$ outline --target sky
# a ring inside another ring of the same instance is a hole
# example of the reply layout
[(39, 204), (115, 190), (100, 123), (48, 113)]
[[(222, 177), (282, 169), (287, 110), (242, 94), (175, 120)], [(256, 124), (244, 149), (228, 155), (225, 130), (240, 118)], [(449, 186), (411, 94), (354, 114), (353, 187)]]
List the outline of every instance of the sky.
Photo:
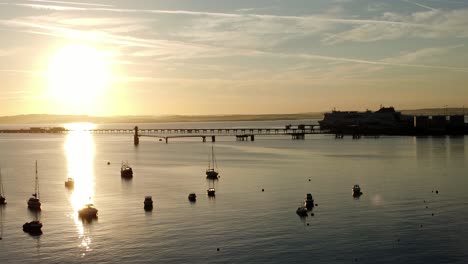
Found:
[(468, 0), (235, 0), (72, 0), (0, 0), (0, 116), (37, 113), (46, 114), (133, 115), (198, 115), (296, 113), (336, 110), (354, 110), (377, 109), (382, 105), (404, 109), (454, 107), (468, 106)]

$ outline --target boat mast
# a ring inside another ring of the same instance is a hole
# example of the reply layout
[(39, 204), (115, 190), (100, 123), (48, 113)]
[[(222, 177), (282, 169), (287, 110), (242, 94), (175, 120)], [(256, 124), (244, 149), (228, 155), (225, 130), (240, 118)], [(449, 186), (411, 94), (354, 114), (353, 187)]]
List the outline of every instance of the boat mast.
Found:
[(37, 161), (36, 159), (35, 168), (35, 195), (38, 200), (39, 198), (39, 191), (38, 176)]
[(0, 170), (0, 196), (3, 196), (4, 194), (4, 192), (2, 180), (1, 167)]
[(212, 151), (213, 155), (212, 153), (213, 163), (213, 171), (215, 168), (216, 166), (216, 172), (218, 169), (217, 164), (214, 152), (214, 150)]

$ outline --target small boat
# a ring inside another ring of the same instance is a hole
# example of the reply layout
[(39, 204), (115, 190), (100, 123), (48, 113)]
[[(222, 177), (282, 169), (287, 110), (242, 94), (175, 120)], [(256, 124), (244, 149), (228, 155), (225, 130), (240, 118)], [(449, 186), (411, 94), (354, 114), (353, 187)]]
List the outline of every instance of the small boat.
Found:
[(153, 209), (153, 201), (151, 196), (145, 196), (144, 204), (144, 208), (145, 210), (149, 210)]
[(2, 180), (1, 168), (0, 170), (0, 205), (2, 205), (6, 204), (6, 198), (4, 192)]
[(209, 188), (207, 191), (208, 196), (214, 197), (215, 195), (215, 188)]
[(188, 199), (193, 202), (197, 201), (196, 200), (196, 194), (195, 193), (191, 193), (188, 195)]
[(65, 187), (69, 188), (73, 188), (74, 186), (74, 179), (72, 178), (68, 178), (66, 182), (65, 180)]
[(122, 162), (121, 171), (121, 177), (124, 178), (132, 178), (133, 176), (133, 171), (131, 167), (129, 166), (128, 162)]
[(41, 229), (43, 225), (42, 224), (39, 220), (33, 220), (35, 221), (28, 222), (23, 225), (23, 231), (32, 234), (40, 234), (42, 233)]
[[(209, 179), (214, 179), (212, 180), (218, 179), (219, 175), (219, 174), (217, 171), (217, 164), (214, 152), (214, 149), (212, 145), (211, 157), (210, 157), (208, 169), (206, 171), (206, 178)], [(215, 169), (216, 166), (216, 171)]]
[(305, 198), (304, 201), (304, 207), (305, 207), (309, 210), (311, 210), (314, 206), (314, 200), (311, 193), (307, 193)]
[(41, 208), (41, 203), (39, 197), (39, 190), (38, 175), (37, 162), (36, 160), (35, 167), (35, 193), (31, 195), (33, 196), (28, 200), (27, 205), (28, 203), (28, 208), (34, 210), (40, 210)]
[(353, 186), (352, 190), (353, 196), (359, 196), (363, 194), (361, 191), (361, 190), (360, 186), (356, 184), (356, 185)]
[(86, 204), (82, 209), (81, 208), (78, 212), (79, 217), (82, 218), (88, 219), (97, 218), (97, 215), (98, 211), (94, 206), (93, 204), (89, 203), (90, 204)]
[(304, 206), (300, 206), (302, 207), (298, 207), (296, 211), (296, 213), (300, 216), (308, 216), (308, 211), (306, 207)]

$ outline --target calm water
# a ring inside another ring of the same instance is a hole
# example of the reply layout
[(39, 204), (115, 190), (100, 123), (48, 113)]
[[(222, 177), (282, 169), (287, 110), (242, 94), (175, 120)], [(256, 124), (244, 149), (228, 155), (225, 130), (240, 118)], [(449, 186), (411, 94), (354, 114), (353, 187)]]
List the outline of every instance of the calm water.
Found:
[[(142, 137), (140, 147), (134, 148), (132, 135), (89, 135), (80, 132), (67, 135), (0, 135), (0, 161), (8, 204), (0, 209), (1, 225), (0, 255), (1, 263), (278, 263), (356, 263), (384, 263), (468, 263), (468, 137), (390, 137), (335, 140), (333, 136), (323, 135), (310, 136), (303, 141), (293, 141), (287, 137), (257, 137), (255, 142), (236, 142), (231, 138), (218, 138), (215, 147), (221, 178), (216, 184), (216, 199), (208, 199), (205, 192), (209, 185), (204, 176), (212, 143), (202, 143), (197, 140), (173, 140), (168, 144)], [(40, 218), (44, 225), (42, 237), (32, 237), (22, 231), (21, 224), (34, 218), (27, 210), (26, 201), (34, 190), (34, 160), (39, 163), (40, 195), (43, 204)], [(99, 210), (99, 220), (83, 224), (77, 219), (76, 210), (90, 198)], [(307, 192), (312, 192), (318, 206), (314, 210), (314, 216), (302, 219), (294, 213)], [(119, 174), (121, 160), (128, 160), (136, 172), (132, 181), (122, 181)], [(230, 126), (283, 126), (286, 122), (241, 122)], [(155, 207), (150, 214), (143, 210), (144, 195), (153, 195)], [(360, 184), (365, 194), (359, 199), (353, 199), (350, 188), (356, 183)], [(76, 177), (75, 191), (68, 191), (63, 185), (68, 176)], [(196, 123), (198, 127), (226, 126), (226, 123)], [(188, 192), (196, 192), (198, 199), (195, 204), (188, 203)]]

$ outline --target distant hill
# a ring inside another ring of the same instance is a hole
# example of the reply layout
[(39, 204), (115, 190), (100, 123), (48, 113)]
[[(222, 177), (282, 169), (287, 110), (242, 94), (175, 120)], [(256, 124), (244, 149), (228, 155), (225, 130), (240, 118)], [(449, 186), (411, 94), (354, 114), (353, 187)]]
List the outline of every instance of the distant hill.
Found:
[(302, 113), (298, 114), (277, 114), (255, 115), (198, 115), (194, 116), (184, 115), (154, 116), (127, 116), (101, 117), (82, 115), (53, 115), (37, 114), (0, 117), (0, 124), (58, 124), (76, 122), (107, 123), (151, 123), (174, 122), (199, 122), (222, 121), (261, 121), (313, 119), (319, 119), (323, 117), (323, 113)]
[[(323, 112), (311, 112), (310, 113), (280, 114), (248, 115), (180, 115), (154, 116), (113, 116), (105, 117), (82, 115), (59, 115), (37, 114), (9, 116), (0, 117), (0, 124), (59, 124), (75, 122), (108, 123), (152, 123), (175, 122), (202, 122), (225, 121), (264, 121), (287, 120), (319, 119), (323, 118)], [(400, 110), (403, 114), (412, 115), (441, 115), (448, 114), (448, 115), (468, 113), (468, 110), (461, 108), (429, 108), (425, 109)]]

